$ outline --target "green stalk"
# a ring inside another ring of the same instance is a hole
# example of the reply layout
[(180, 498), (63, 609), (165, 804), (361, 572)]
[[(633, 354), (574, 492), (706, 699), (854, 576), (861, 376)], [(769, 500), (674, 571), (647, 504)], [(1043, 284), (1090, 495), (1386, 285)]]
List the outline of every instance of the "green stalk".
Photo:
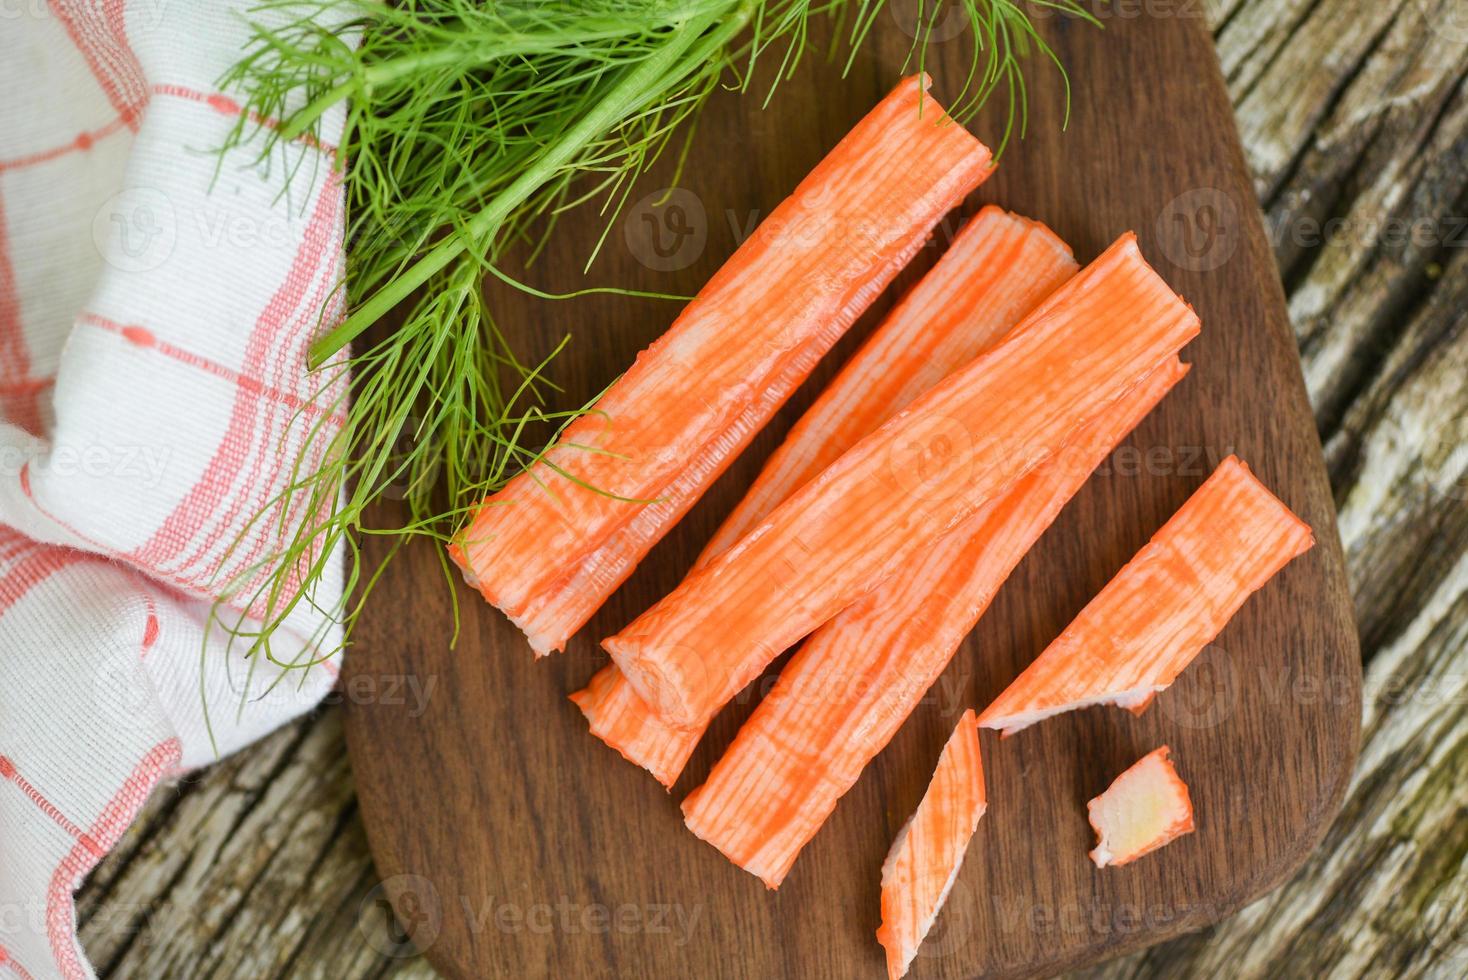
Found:
[[(288, 140), (296, 138), (317, 125), (321, 117), (334, 106), (359, 93), (369, 97), (377, 86), (393, 84), (405, 78), (437, 69), (449, 67), (466, 68), (490, 63), (505, 57), (529, 57), (541, 51), (557, 49), (565, 43), (564, 39), (555, 40), (526, 38), (512, 35), (500, 39), (493, 45), (475, 44), (453, 45), (419, 54), (400, 57), (368, 67), (357, 77), (339, 83), (296, 112), (280, 130), (281, 138)], [(591, 43), (616, 37), (617, 31), (586, 33), (581, 39), (581, 43)]]
[(309, 366), (315, 370), (467, 249), (471, 241), (478, 244), (580, 152), (610, 129), (681, 81), (699, 62), (691, 58), (683, 71), (672, 71), (682, 57), (700, 40), (707, 42), (701, 47), (721, 49), (743, 30), (752, 15), (755, 0), (743, 0), (729, 17), (706, 40), (703, 33), (720, 21), (720, 15), (709, 15), (673, 28), (672, 40), (620, 80), (588, 114), (550, 145), (539, 160), (490, 201), (462, 229), (447, 236), (399, 276), (372, 295), (337, 326), (310, 346)]

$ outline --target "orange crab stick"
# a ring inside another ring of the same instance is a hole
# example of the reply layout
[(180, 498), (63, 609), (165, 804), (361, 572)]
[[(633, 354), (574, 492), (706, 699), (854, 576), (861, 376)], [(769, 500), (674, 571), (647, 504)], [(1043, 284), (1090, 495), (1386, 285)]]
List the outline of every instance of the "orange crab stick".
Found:
[(1075, 434), (1057, 456), (1039, 465), (1004, 497), (985, 506), (867, 596), (852, 604), (812, 635), (786, 665), (773, 689), (757, 708), (703, 784), (682, 805), (689, 829), (773, 888), (778, 887), (796, 859), (864, 769), (893, 736), (943, 670), (1007, 577), (1096, 467), (1188, 371), (1175, 355), (1108, 411)]
[(1188, 789), (1169, 759), (1170, 748), (1164, 745), (1145, 756), (1116, 778), (1106, 790), (1087, 804), (1088, 818), (1098, 837), (1098, 845), (1089, 855), (1098, 868), (1124, 865), (1194, 830), (1193, 811)]
[(902, 978), (935, 919), (958, 875), (967, 846), (987, 806), (975, 713), (971, 710), (964, 713), (944, 748), (931, 781), (917, 810), (899, 833), (883, 865), (881, 883), (881, 923), (875, 935), (885, 949), (889, 980)]
[(983, 504), (1003, 492), (1063, 443), (1068, 434), (1112, 403), (1198, 333), (1198, 319), (1142, 259), (1133, 235), (1127, 235), (1054, 293), (993, 349), (957, 371), (857, 445), (774, 510), (735, 546), (689, 576), (675, 591), (603, 644), (642, 699), (670, 725), (699, 727), (786, 647), (821, 625)]
[[(743, 501), (699, 558), (702, 565), (752, 521), (758, 520), (806, 480), (945, 376), (991, 346), (1049, 293), (1078, 269), (1067, 245), (1044, 225), (988, 205), (969, 221), (933, 269), (900, 301), (792, 430)], [(639, 698), (613, 664), (597, 674), (585, 689), (571, 696), (597, 735), (633, 762), (648, 769), (665, 786), (671, 786), (702, 735), (702, 728), (680, 729), (664, 724)]]
[(951, 373), (989, 348), (1040, 302), (1079, 269), (1068, 246), (1046, 226), (991, 205), (982, 209), (962, 230), (943, 257), (898, 306), (795, 425), (739, 503), (706, 546), (697, 563), (701, 565), (725, 551), (772, 510), (856, 443)]
[(734, 254), (665, 332), (598, 401), (595, 412), (574, 421), (544, 458), (485, 501), (450, 552), (482, 594), (520, 626), (539, 655), (561, 647), (776, 410), (826, 351), (920, 248), (935, 223), (991, 172), (990, 151), (944, 114), (922, 76), (906, 79), (846, 136)]
[(1082, 611), (1070, 625), (980, 716), (980, 725), (1010, 734), (1052, 715), (1097, 703), (1139, 708), (1167, 686), (1223, 628), (1248, 597), (1291, 560), (1314, 545), (1311, 529), (1278, 500), (1237, 457), (1229, 456), (1152, 539)]

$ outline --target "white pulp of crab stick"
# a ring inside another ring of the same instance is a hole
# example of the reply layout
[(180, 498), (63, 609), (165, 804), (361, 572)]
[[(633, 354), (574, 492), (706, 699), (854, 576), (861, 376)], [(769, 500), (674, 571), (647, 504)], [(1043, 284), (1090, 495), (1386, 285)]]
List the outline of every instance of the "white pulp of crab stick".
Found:
[(1126, 864), (1194, 830), (1193, 812), (1188, 790), (1169, 758), (1170, 748), (1164, 745), (1145, 756), (1116, 778), (1105, 792), (1087, 803), (1088, 817), (1098, 836), (1098, 845), (1089, 855), (1098, 868)]

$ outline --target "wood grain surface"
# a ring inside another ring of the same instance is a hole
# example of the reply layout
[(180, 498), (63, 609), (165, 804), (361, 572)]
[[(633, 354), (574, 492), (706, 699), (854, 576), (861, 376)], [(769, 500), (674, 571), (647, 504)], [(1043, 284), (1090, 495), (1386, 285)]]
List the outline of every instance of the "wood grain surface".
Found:
[[(1050, 223), (1087, 261), (1123, 230), (1135, 229), (1157, 269), (1198, 308), (1205, 334), (1184, 352), (1196, 369), (1075, 501), (1013, 577), (928, 699), (841, 806), (776, 895), (683, 830), (675, 802), (701, 779), (758, 697), (758, 683), (715, 726), (671, 796), (588, 734), (566, 697), (604, 661), (595, 644), (672, 588), (781, 433), (849, 347), (849, 343), (561, 655), (536, 664), (517, 630), (465, 588), (460, 645), (448, 649), (450, 609), (431, 549), (415, 549), (393, 563), (362, 623), (342, 683), (430, 671), (447, 689), (423, 718), (380, 701), (347, 704), (347, 736), (368, 836), (401, 922), (445, 975), (744, 975), (880, 976), (877, 887), (883, 854), (919, 798), (958, 712), (988, 702), (1148, 538), (1224, 456), (1235, 450), (1318, 532), (1319, 545), (1254, 598), (1190, 673), (1141, 720), (1111, 709), (1085, 712), (1038, 727), (1007, 743), (985, 738), (991, 808), (914, 976), (1028, 975), (1093, 961), (1215, 921), (1286, 877), (1324, 832), (1348, 784), (1359, 731), (1359, 659), (1330, 492), (1279, 285), (1202, 19), (1175, 17), (1108, 21), (1105, 32), (1059, 17), (1044, 25), (1078, 92), (1069, 130), (1059, 132), (1065, 97), (1057, 75), (1035, 75), (1031, 138), (1013, 146), (971, 207), (990, 200)], [(598, 272), (612, 283), (692, 293), (734, 247), (737, 235), (781, 199), (897, 78), (908, 39), (892, 22), (846, 79), (813, 60), (764, 112), (751, 99), (721, 98), (706, 112), (679, 197), (632, 220)], [(570, 331), (576, 340), (552, 369), (571, 406), (598, 392), (671, 322), (677, 306), (598, 296), (556, 306), (496, 293), (501, 322), (532, 360)], [(1090, 866), (1083, 804), (1129, 763), (1163, 741), (1172, 744), (1199, 811), (1199, 831), (1152, 860), (1100, 873)], [(549, 291), (574, 289), (597, 226), (567, 221), (532, 274)], [(930, 65), (940, 99), (962, 75), (963, 47), (942, 45)], [(906, 281), (932, 262), (957, 223), (945, 225)], [(996, 125), (991, 114), (974, 124), (981, 136)]]
[[(1345, 807), (1326, 840), (1289, 883), (1217, 925), (1086, 972), (1111, 978), (1230, 975), (1244, 977), (1462, 976), (1468, 960), (1468, 830), (1461, 793), (1468, 742), (1468, 456), (1450, 451), (1466, 441), (1450, 424), (1468, 417), (1468, 263), (1463, 232), (1468, 182), (1468, 38), (1461, 0), (1217, 0), (1207, 10), (1258, 198), (1287, 294), (1331, 477), (1368, 673), (1363, 750)], [(79, 921), (87, 951), (102, 976), (426, 978), (436, 973), (384, 916), (381, 879), (371, 865), (343, 743), (341, 701), (381, 699), (423, 716), (446, 694), (439, 675), (417, 671), (342, 691), (320, 712), (158, 793), (79, 894)], [(1422, 227), (1428, 235), (1404, 242), (1380, 234), (1390, 227)]]

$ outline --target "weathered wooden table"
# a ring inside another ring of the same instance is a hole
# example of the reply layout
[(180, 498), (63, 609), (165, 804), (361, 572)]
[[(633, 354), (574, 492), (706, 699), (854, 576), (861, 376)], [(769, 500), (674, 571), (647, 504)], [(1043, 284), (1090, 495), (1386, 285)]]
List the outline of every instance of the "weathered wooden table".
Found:
[[(1113, 0), (1102, 16), (1172, 15), (1207, 9), (1286, 290), (1335, 490), (1361, 633), (1367, 685), (1361, 761), (1344, 811), (1315, 855), (1288, 885), (1210, 930), (1095, 969), (1097, 976), (1468, 975), (1468, 86), (1468, 0), (1210, 0)], [(101, 974), (139, 977), (432, 976), (430, 968), (400, 941), (372, 867), (358, 816), (337, 707), (330, 707), (154, 797), (135, 826), (90, 878), (79, 897), (80, 932)], [(411, 704), (433, 692), (406, 687), (396, 694)]]

